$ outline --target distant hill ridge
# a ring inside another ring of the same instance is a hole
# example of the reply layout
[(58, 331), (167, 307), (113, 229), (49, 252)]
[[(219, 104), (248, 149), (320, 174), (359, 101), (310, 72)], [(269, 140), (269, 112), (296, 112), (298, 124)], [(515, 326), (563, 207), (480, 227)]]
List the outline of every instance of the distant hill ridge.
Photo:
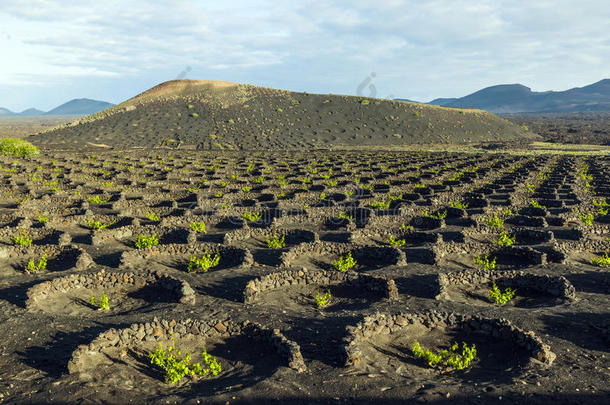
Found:
[(537, 136), (518, 126), (487, 112), (471, 109), (457, 109), (413, 103), (353, 96), (308, 94), (222, 81), (175, 80), (160, 84), (120, 104), (34, 136), (32, 142), (42, 145), (79, 145), (85, 143), (112, 146), (117, 148), (170, 146), (203, 149), (225, 149), (244, 150), (397, 145), (410, 144), (490, 142), (538, 139)]
[(0, 116), (25, 116), (48, 115), (86, 115), (95, 113), (114, 106), (114, 104), (102, 101), (83, 98), (71, 100), (47, 112), (42, 111), (35, 108), (30, 108), (18, 113), (16, 113), (5, 108), (0, 108)]
[(534, 92), (528, 87), (518, 84), (505, 84), (488, 87), (461, 98), (438, 98), (429, 102), (428, 104), (459, 108), (476, 108), (495, 113), (532, 113), (606, 111), (610, 111), (610, 79), (605, 79), (587, 86), (561, 91)]

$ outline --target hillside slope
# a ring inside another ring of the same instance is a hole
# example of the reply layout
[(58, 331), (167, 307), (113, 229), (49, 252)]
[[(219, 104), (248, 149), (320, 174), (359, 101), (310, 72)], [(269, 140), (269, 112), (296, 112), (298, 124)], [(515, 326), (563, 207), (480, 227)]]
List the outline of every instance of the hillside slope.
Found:
[(226, 82), (177, 80), (163, 83), (123, 103), (109, 109), (80, 119), (62, 127), (31, 137), (32, 141), (40, 145), (77, 145), (85, 143), (103, 144), (120, 148), (138, 147), (177, 146), (202, 149), (248, 149), (321, 147), (365, 145), (394, 145), (422, 143), (460, 143), (533, 139), (537, 137), (518, 126), (487, 112), (475, 110), (460, 110), (414, 103), (349, 96), (307, 94)]

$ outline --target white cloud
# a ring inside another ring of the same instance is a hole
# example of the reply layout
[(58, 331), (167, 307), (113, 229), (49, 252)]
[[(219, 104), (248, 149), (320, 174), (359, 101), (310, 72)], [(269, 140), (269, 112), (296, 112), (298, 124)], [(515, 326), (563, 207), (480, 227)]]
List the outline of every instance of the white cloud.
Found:
[[(520, 0), (497, 1), (493, 0), (388, 0), (381, 2), (366, 0), (339, 1), (307, 0), (296, 2), (277, 2), (269, 0), (212, 2), (202, 1), (106, 1), (102, 3), (84, 0), (75, 5), (69, 0), (3, 0), (0, 6), (0, 46), (6, 63), (0, 64), (0, 90), (17, 87), (32, 97), (14, 109), (36, 105), (42, 97), (50, 104), (56, 89), (82, 78), (103, 82), (105, 87), (119, 79), (122, 86), (134, 79), (132, 94), (142, 90), (142, 79), (151, 86), (160, 80), (173, 78), (187, 66), (192, 66), (191, 77), (234, 80), (298, 90), (354, 94), (359, 83), (371, 72), (377, 72), (374, 83), (379, 93), (424, 100), (442, 96), (461, 96), (485, 86), (501, 83), (521, 82), (535, 90), (562, 89), (591, 83), (608, 75), (606, 65), (610, 55), (610, 9), (604, 1), (584, 0), (577, 3), (565, 0), (527, 2)], [(0, 98), (0, 106), (13, 107), (13, 100)]]

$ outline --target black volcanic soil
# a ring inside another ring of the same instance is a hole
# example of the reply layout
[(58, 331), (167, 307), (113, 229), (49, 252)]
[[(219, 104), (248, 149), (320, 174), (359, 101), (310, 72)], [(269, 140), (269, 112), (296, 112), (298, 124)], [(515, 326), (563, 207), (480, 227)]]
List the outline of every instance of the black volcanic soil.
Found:
[(555, 113), (533, 114), (507, 114), (502, 116), (517, 124), (527, 126), (529, 130), (542, 136), (545, 141), (549, 142), (579, 144), (604, 145), (610, 145), (610, 112), (582, 112), (580, 113)]
[[(607, 403), (610, 399), (610, 275), (607, 267), (592, 266), (591, 259), (610, 249), (607, 217), (597, 213), (592, 225), (584, 225), (575, 212), (594, 212), (593, 202), (609, 198), (608, 157), (539, 156), (535, 158), (505, 154), (350, 152), (255, 153), (166, 151), (86, 152), (48, 150), (31, 161), (2, 157), (0, 179), (0, 403), (191, 403), (340, 404), (344, 403), (523, 404)], [(148, 362), (146, 350), (155, 349), (152, 340), (139, 348), (109, 349), (87, 373), (69, 373), (68, 364), (74, 350), (106, 331), (156, 319), (248, 320), (279, 331), (299, 345), (308, 371), (299, 374), (266, 348), (245, 339), (178, 340), (178, 345), (195, 353), (202, 344), (223, 364), (222, 376), (170, 386)], [(531, 359), (512, 344), (441, 328), (412, 330), (408, 335), (397, 333), (367, 342), (361, 366), (346, 367), (342, 341), (349, 327), (376, 313), (420, 312), (434, 310), (507, 319), (520, 328), (534, 332), (558, 356), (550, 366)], [(505, 220), (503, 227), (510, 234), (530, 230), (531, 238), (520, 238), (515, 246), (535, 256), (498, 261), (496, 271), (517, 269), (538, 275), (565, 276), (576, 290), (576, 300), (546, 299), (518, 289), (516, 301), (500, 307), (485, 300), (487, 285), (455, 286), (444, 299), (436, 299), (436, 274), (475, 268), (472, 257), (495, 250), (498, 230), (485, 225), (487, 216), (495, 213)], [(288, 269), (326, 269), (338, 256), (337, 251), (366, 247), (371, 255), (388, 249), (388, 233), (408, 241), (400, 248), (408, 264), (392, 265), (384, 256), (373, 266), (357, 265), (353, 271), (395, 280), (399, 295), (397, 301), (342, 284), (293, 284), (261, 293), (255, 302), (244, 304), (243, 292), (249, 280)], [(102, 290), (72, 289), (28, 307), (28, 290), (41, 282), (75, 274), (91, 274), (103, 270), (142, 273), (157, 269), (190, 284), (197, 298), (194, 306), (167, 299), (154, 287), (137, 290), (122, 287), (103, 290), (110, 297), (110, 311), (98, 311), (87, 304), (89, 295), (100, 295)], [(46, 270), (29, 275), (22, 265), (48, 247), (46, 240), (18, 250), (12, 239), (22, 229), (34, 237), (49, 230), (68, 232), (72, 244), (86, 251), (94, 261), (88, 269)], [(479, 347), (479, 357), (467, 370), (442, 372), (417, 361), (408, 349), (414, 336), (427, 348), (446, 347), (452, 340), (467, 340)], [(233, 247), (252, 254), (225, 258), (224, 264), (207, 272), (187, 273), (184, 258), (189, 255), (172, 251), (212, 247)], [(158, 233), (160, 251), (140, 259), (122, 259), (124, 252), (133, 252), (136, 235)], [(263, 232), (301, 231), (300, 235), (317, 235), (319, 242), (310, 243), (306, 237), (285, 238), (289, 245), (277, 254), (267, 248)], [(334, 296), (333, 304), (323, 310), (315, 307), (312, 294), (327, 287)], [(89, 218), (116, 223), (95, 237), (87, 225)], [(186, 239), (193, 221), (205, 221), (207, 232)], [(261, 221), (249, 224), (240, 219), (245, 211), (262, 213)], [(298, 250), (300, 246), (331, 246), (327, 254)], [(296, 255), (282, 268), (282, 252), (292, 249)], [(391, 197), (388, 210), (370, 207)], [(465, 210), (450, 207), (458, 202), (468, 204)], [(438, 221), (428, 217), (446, 212), (447, 216)], [(546, 208), (532, 210), (534, 199)], [(89, 198), (98, 195), (105, 203), (97, 204)], [(545, 252), (543, 264), (532, 261)], [(147, 219), (149, 213), (159, 215), (159, 220)]]
[(39, 145), (55, 145), (80, 147), (86, 143), (123, 148), (161, 146), (179, 146), (183, 148), (238, 150), (269, 149), (294, 149), (326, 147), (404, 145), (427, 143), (454, 144), (489, 142), (509, 142), (539, 139), (536, 135), (494, 115), (480, 110), (445, 108), (414, 103), (348, 96), (308, 94), (221, 82), (174, 81), (164, 83), (122, 104), (77, 121), (64, 127), (37, 135), (29, 140)]

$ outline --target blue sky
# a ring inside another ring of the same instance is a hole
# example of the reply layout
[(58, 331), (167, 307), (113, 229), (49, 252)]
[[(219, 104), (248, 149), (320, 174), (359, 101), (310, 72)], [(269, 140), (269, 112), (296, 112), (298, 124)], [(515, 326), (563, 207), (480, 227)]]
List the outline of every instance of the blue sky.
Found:
[(610, 76), (610, 8), (606, 0), (501, 1), (423, 0), (342, 1), (322, 0), (201, 1), (161, 0), (102, 1), (42, 0), (0, 0), (0, 106), (16, 111), (31, 107), (47, 110), (73, 98), (87, 97), (118, 103), (161, 82), (179, 77), (212, 80), (226, 80), (278, 88), (319, 93), (356, 94), (360, 85), (362, 95), (409, 98), (424, 101), (439, 97), (463, 96), (486, 86), (504, 83), (522, 83), (536, 91), (561, 90), (589, 84)]

